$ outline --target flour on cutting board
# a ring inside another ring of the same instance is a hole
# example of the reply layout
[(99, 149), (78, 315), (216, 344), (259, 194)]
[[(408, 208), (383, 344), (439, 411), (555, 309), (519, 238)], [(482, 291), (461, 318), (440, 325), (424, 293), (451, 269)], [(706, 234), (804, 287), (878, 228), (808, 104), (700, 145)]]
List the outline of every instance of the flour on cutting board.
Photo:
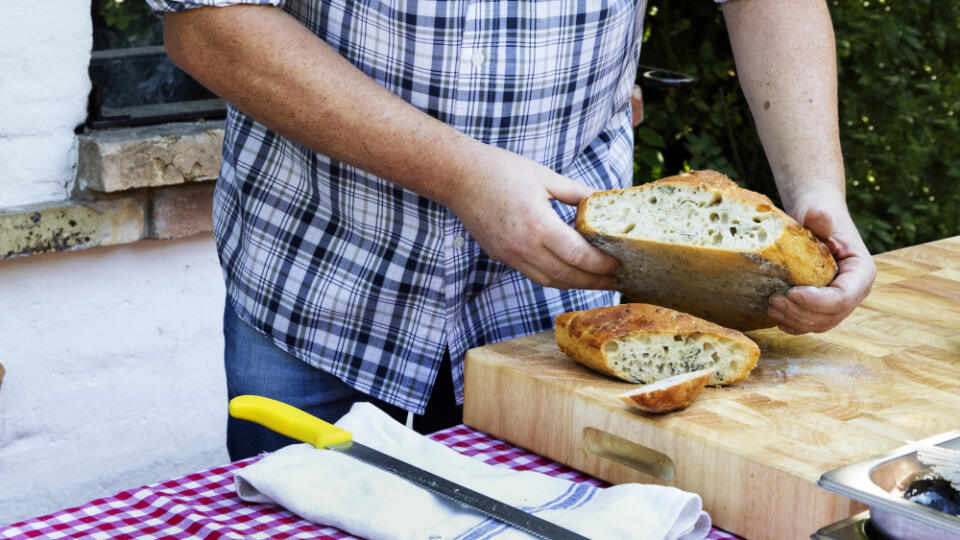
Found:
[(850, 363), (838, 365), (825, 358), (823, 359), (797, 358), (787, 357), (782, 359), (786, 366), (772, 369), (782, 372), (786, 378), (804, 375), (830, 375), (837, 374), (859, 380), (875, 380), (884, 378), (892, 374), (887, 370), (877, 370), (860, 363)]

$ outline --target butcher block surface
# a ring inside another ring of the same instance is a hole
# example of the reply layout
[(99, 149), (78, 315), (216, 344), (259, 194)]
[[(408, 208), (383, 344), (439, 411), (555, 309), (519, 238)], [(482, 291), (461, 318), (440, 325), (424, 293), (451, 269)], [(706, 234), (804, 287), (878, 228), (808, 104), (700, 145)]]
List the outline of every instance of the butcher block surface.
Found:
[(863, 510), (858, 503), (815, 487), (821, 473), (960, 426), (960, 236), (875, 256), (879, 276), (868, 299), (837, 328), (827, 333), (791, 336), (774, 329), (748, 333), (762, 348), (758, 365), (745, 382), (724, 388), (708, 387), (688, 409), (660, 416), (631, 410), (615, 396), (637, 386), (594, 373), (565, 356), (556, 346), (551, 331), (470, 350), (466, 359), (464, 421), (468, 425), (614, 483), (639, 482), (670, 485), (698, 493), (717, 526), (753, 540), (807, 538), (819, 528)]

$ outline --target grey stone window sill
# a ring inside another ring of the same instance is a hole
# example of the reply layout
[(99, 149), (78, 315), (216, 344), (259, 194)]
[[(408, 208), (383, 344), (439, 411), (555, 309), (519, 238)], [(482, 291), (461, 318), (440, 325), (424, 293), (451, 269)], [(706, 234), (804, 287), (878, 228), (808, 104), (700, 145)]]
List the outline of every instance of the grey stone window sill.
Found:
[(79, 136), (76, 190), (71, 200), (0, 209), (0, 259), (42, 253), (130, 243), (145, 239), (172, 239), (210, 231), (213, 188), (220, 166), (223, 129), (222, 122), (179, 123), (156, 126), (105, 130)]

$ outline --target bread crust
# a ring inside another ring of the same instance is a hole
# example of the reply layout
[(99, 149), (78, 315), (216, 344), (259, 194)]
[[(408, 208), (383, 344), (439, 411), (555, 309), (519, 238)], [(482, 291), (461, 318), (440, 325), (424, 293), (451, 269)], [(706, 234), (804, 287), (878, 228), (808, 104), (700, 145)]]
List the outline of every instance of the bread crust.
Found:
[[(598, 192), (583, 200), (578, 207), (576, 230), (597, 247), (621, 261), (621, 268), (617, 273), (617, 289), (635, 301), (658, 304), (695, 315), (731, 328), (745, 331), (776, 326), (776, 321), (767, 315), (769, 296), (776, 292), (784, 292), (792, 286), (805, 285), (821, 287), (829, 284), (836, 275), (837, 265), (827, 246), (812, 233), (778, 208), (764, 195), (740, 188), (724, 175), (713, 171), (693, 171), (688, 174), (670, 177), (636, 187)], [(601, 233), (591, 223), (591, 199), (633, 190), (652, 190), (659, 186), (696, 186), (754, 206), (759, 210), (774, 213), (784, 226), (781, 235), (759, 252), (740, 252), (704, 246), (683, 245)]]
[(696, 317), (667, 308), (648, 304), (632, 303), (565, 313), (555, 317), (555, 337), (558, 348), (576, 361), (596, 371), (625, 380), (624, 376), (615, 369), (604, 348), (611, 341), (637, 334), (708, 334), (719, 339), (736, 342), (748, 352), (741, 370), (720, 377), (720, 370), (714, 375), (713, 384), (729, 384), (744, 380), (755, 366), (760, 354), (759, 347), (751, 339), (739, 332)]
[[(696, 376), (691, 377), (682, 375), (674, 376), (679, 382), (663, 388), (649, 389), (649, 385), (644, 385), (637, 389), (622, 393), (617, 396), (621, 401), (634, 408), (653, 413), (664, 413), (687, 408), (700, 394), (707, 385), (713, 376), (714, 370), (707, 369), (696, 372)], [(664, 383), (670, 381), (668, 379), (660, 382)]]

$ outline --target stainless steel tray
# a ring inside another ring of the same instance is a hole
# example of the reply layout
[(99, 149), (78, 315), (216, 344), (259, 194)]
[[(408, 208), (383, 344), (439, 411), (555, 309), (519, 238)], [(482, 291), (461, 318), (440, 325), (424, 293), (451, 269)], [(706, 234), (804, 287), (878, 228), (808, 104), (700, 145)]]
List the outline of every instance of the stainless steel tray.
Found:
[(876, 534), (871, 531), (869, 521), (869, 512), (865, 511), (851, 517), (826, 527), (819, 530), (811, 536), (811, 540), (876, 540)]
[[(822, 474), (817, 486), (870, 505), (870, 524), (888, 537), (907, 540), (960, 540), (960, 517), (952, 516), (904, 499), (899, 494), (904, 480), (926, 468), (917, 458), (915, 449), (910, 445)], [(960, 430), (955, 430), (926, 439), (921, 442), (960, 450)]]

